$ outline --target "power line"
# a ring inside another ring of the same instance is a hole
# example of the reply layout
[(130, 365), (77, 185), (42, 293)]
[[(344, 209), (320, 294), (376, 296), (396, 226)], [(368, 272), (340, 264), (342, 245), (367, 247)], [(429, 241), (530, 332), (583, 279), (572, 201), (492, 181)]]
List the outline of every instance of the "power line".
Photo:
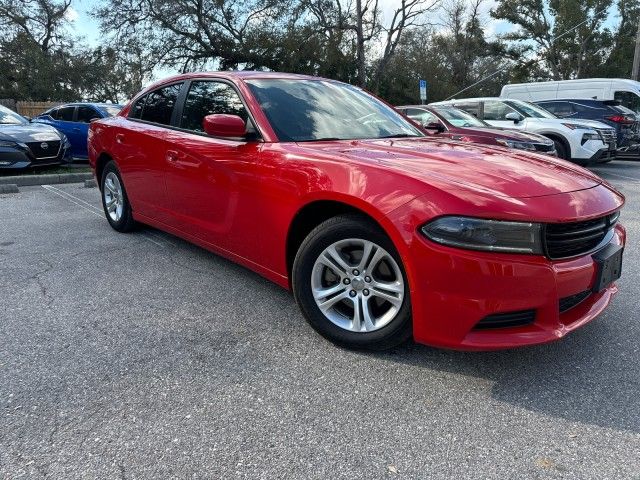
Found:
[[(495, 76), (503, 71), (512, 67), (514, 65), (507, 65), (490, 74), (467, 87), (446, 98), (445, 100), (451, 99), (462, 93)], [(573, 27), (559, 35), (550, 39), (549, 47), (559, 39), (591, 20), (588, 18)], [(639, 23), (638, 37), (636, 45), (636, 57), (640, 57), (639, 50), (640, 52), (640, 25)], [(595, 13), (594, 17), (608, 10), (608, 7)], [(537, 60), (534, 59), (536, 63), (542, 60), (541, 58)], [(525, 63), (521, 60), (515, 63)], [(637, 68), (634, 67), (634, 71), (637, 72)]]

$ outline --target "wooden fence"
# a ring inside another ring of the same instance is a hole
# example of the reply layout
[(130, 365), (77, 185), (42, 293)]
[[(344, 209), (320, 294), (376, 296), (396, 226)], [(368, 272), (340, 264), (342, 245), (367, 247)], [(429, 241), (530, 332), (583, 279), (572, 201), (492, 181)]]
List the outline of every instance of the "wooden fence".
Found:
[(42, 113), (52, 107), (60, 104), (60, 102), (37, 102), (18, 101), (16, 104), (16, 111), (21, 115), (30, 117), (34, 117)]

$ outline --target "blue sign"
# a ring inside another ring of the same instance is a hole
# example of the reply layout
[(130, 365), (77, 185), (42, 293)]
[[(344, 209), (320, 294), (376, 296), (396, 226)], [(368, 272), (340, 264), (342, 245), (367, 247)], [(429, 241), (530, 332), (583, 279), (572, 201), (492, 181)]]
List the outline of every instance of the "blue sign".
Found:
[(419, 82), (420, 99), (425, 102), (427, 98), (427, 81), (425, 80), (420, 79)]

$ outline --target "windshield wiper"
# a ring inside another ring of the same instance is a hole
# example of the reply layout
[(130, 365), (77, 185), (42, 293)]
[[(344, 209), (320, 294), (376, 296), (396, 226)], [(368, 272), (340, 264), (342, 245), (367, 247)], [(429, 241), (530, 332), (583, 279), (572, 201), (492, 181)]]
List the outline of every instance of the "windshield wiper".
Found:
[(376, 137), (380, 139), (399, 138), (416, 138), (420, 137), (421, 138), (422, 137), (418, 135), (406, 134), (402, 133), (404, 134), (396, 134), (379, 137)]

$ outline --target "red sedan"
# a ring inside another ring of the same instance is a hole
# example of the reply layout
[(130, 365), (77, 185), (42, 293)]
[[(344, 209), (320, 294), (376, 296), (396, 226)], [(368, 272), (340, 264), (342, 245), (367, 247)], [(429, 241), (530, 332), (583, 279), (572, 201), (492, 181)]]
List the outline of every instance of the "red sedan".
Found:
[(500, 146), (557, 156), (554, 142), (546, 137), (537, 134), (494, 127), (470, 114), (453, 106), (443, 105), (428, 106), (424, 105), (416, 105), (414, 106), (400, 106), (395, 108), (400, 112), (406, 115), (425, 129), (429, 134), (458, 141)]
[(553, 341), (588, 322), (604, 310), (617, 290), (614, 282), (620, 274), (625, 231), (617, 220), (625, 198), (596, 175), (567, 162), (532, 153), (446, 141), (427, 136), (393, 108), (357, 87), (321, 78), (262, 72), (218, 72), (177, 75), (146, 88), (118, 116), (91, 123), (89, 142), (90, 162), (99, 183), (106, 216), (113, 229), (126, 233), (139, 222), (170, 232), (248, 267), (285, 288), (291, 288), (304, 315), (319, 333), (344, 346), (379, 349), (390, 347), (410, 338), (431, 345), (463, 349), (498, 349)]

